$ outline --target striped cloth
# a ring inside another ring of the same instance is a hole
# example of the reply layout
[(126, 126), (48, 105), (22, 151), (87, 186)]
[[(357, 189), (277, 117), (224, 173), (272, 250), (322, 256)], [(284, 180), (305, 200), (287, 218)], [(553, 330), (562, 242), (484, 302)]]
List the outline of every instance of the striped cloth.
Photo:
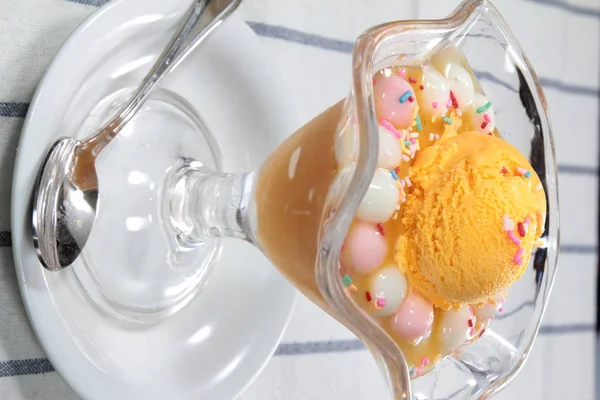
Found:
[[(555, 130), (560, 180), (560, 199), (562, 210), (562, 241), (559, 272), (540, 336), (526, 366), (513, 384), (499, 395), (498, 399), (567, 399), (588, 400), (595, 399), (596, 317), (598, 189), (600, 5), (599, 0), (497, 0), (497, 5), (514, 31), (542, 79)], [(10, 232), (10, 191), (15, 149), (27, 107), (40, 76), (61, 44), (78, 23), (105, 0), (0, 0), (0, 188), (0, 348), (0, 399), (73, 399), (78, 398), (54, 371), (31, 331), (19, 295), (12, 260)], [(377, 0), (245, 0), (239, 13), (264, 40), (279, 65), (290, 77), (302, 108), (296, 111), (307, 120), (346, 94), (349, 81), (348, 70), (353, 39), (363, 30), (375, 24), (394, 19), (433, 18), (444, 16), (457, 5), (458, 0)], [(305, 299), (301, 297), (282, 343), (264, 371), (242, 396), (241, 400), (318, 399), (385, 399), (387, 395), (383, 380), (369, 354), (352, 334)]]

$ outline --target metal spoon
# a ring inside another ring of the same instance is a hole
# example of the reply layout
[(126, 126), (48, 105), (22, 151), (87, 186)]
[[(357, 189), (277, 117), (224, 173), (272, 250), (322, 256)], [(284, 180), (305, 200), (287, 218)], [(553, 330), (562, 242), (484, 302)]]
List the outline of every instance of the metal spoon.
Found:
[(80, 141), (73, 138), (63, 138), (53, 144), (40, 170), (33, 192), (33, 241), (38, 257), (45, 268), (56, 271), (71, 265), (80, 254), (90, 235), (96, 216), (99, 194), (98, 179), (95, 166), (95, 159), (104, 148), (132, 118), (164, 78), (178, 66), (182, 60), (237, 8), (242, 0), (194, 0), (176, 33), (144, 79), (129, 103), (124, 106), (116, 117), (93, 137), (84, 141)]

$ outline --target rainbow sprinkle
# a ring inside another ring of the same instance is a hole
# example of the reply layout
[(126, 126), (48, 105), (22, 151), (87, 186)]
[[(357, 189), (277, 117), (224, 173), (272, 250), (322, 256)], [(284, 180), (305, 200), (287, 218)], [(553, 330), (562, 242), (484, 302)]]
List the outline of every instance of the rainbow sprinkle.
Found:
[(524, 224), (521, 222), (520, 221), (517, 225), (518, 229), (518, 232), (521, 237), (524, 237), (526, 233)]
[(405, 103), (409, 98), (412, 94), (412, 92), (411, 91), (407, 91), (399, 98), (399, 102), (401, 103)]
[(408, 79), (410, 83), (414, 84), (418, 83), (417, 82), (416, 78), (412, 77), (408, 77), (410, 78)]
[(433, 141), (435, 136), (434, 133), (430, 133), (429, 136), (429, 141)]
[(485, 129), (487, 127), (488, 123), (489, 122), (485, 121), (481, 124), (481, 129)]
[(408, 157), (405, 153), (404, 155), (403, 153), (402, 158), (405, 162), (409, 162), (410, 160), (409, 155)]
[(432, 107), (435, 109), (437, 109), (438, 105), (438, 102), (434, 102), (436, 101), (432, 102)]
[(410, 187), (412, 186), (412, 183), (409, 177), (407, 176), (406, 175), (405, 179), (407, 186)]
[[(412, 119), (415, 120), (418, 114), (419, 108), (419, 107), (417, 104), (413, 109)], [(415, 124), (416, 124), (414, 120), (413, 122)]]
[(390, 170), (390, 173), (394, 179), (395, 180), (399, 181), (400, 180), (398, 176), (395, 171), (396, 170)]
[(505, 214), (503, 217), (503, 230), (506, 231), (510, 231), (514, 230), (514, 221), (513, 221), (510, 219), (508, 214)]
[(479, 334), (479, 337), (481, 337), (485, 332), (486, 331), (484, 327)]
[(405, 140), (404, 143), (405, 146), (408, 147), (412, 144), (411, 143), (410, 140)]
[(352, 285), (348, 286), (348, 289), (352, 292), (357, 292), (358, 290), (358, 289), (354, 284), (350, 284)]
[(422, 125), (421, 120), (419, 115), (417, 114), (415, 121), (416, 121), (416, 127), (417, 131), (421, 131), (422, 129)]
[(488, 122), (489, 123), (491, 123), (492, 122), (490, 117), (488, 113), (485, 113), (483, 116), (484, 120)]
[(486, 104), (476, 109), (476, 111), (479, 115), (480, 114), (484, 112), (490, 108), (492, 104), (489, 100)]
[(400, 139), (401, 137), (401, 133), (388, 121), (384, 119), (382, 119), (380, 123), (380, 124), (397, 138)]
[(399, 69), (398, 72), (400, 76), (406, 79), (406, 73), (404, 69)]
[(517, 167), (517, 172), (521, 175), (522, 175), (526, 178), (530, 178), (531, 176), (531, 172), (528, 171), (521, 167)]
[(365, 296), (367, 301), (370, 302), (371, 302), (372, 298), (370, 293), (368, 290), (366, 293), (365, 291)]
[(410, 134), (410, 138), (413, 139), (419, 138), (420, 134), (417, 132), (412, 133)]
[(448, 117), (444, 117), (441, 119), (445, 122), (444, 123), (448, 124), (452, 124), (453, 122), (454, 121), (450, 118)]
[(440, 135), (439, 134), (435, 134), (435, 139), (438, 140), (440, 139)]
[(380, 298), (378, 298), (376, 302), (376, 305), (379, 307), (385, 307), (387, 303), (386, 299)]
[(519, 246), (521, 246), (521, 241), (514, 235), (513, 231), (508, 231), (507, 234), (508, 238), (515, 244)]
[(377, 226), (378, 230), (382, 236), (385, 236), (385, 231), (383, 225), (380, 223), (378, 223)]
[(352, 286), (352, 281), (351, 277), (347, 274), (345, 274), (341, 279), (342, 283), (344, 286), (345, 287), (349, 287), (351, 284)]
[(524, 250), (521, 246), (517, 251), (513, 259), (515, 263), (520, 262), (518, 261), (522, 259), (522, 257)]
[(446, 109), (450, 109), (452, 105), (452, 102), (450, 98), (448, 98), (448, 100), (446, 104)]
[(452, 90), (450, 92), (450, 99), (452, 104), (455, 109), (458, 109), (459, 107), (458, 103), (454, 94)]
[(419, 88), (420, 90), (424, 90), (424, 86), (422, 85), (420, 85)]
[(462, 111), (460, 109), (456, 109), (455, 112), (455, 113), (457, 117), (461, 117), (462, 115)]

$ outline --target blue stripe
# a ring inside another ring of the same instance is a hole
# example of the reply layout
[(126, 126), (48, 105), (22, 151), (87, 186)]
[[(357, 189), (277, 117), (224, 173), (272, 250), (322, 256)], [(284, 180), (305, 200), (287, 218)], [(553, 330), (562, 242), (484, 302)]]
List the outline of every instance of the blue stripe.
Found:
[(583, 245), (571, 244), (562, 244), (560, 247), (560, 253), (579, 254), (596, 254), (598, 250), (597, 245), (587, 245), (581, 244)]
[[(600, 89), (579, 85), (568, 84), (558, 80), (549, 78), (542, 77), (538, 77), (540, 84), (546, 89), (553, 89), (570, 94), (587, 96), (600, 97)], [(503, 81), (494, 75), (486, 71), (481, 71), (473, 70), (478, 80), (491, 82), (499, 85), (513, 92), (518, 92), (518, 88), (508, 83)]]
[[(339, 353), (364, 350), (366, 349), (363, 343), (357, 339), (349, 340), (337, 340), (318, 342), (307, 342), (285, 343), (280, 344), (274, 354), (278, 356), (291, 355), (301, 355), (331, 353)], [(540, 327), (539, 335), (562, 335), (574, 333), (591, 332), (595, 332), (596, 324), (566, 324), (564, 325), (549, 325)]]
[(587, 86), (577, 85), (566, 83), (555, 79), (543, 77), (538, 76), (540, 84), (545, 88), (553, 89), (571, 94), (582, 95), (587, 96), (600, 97), (600, 89)]
[(4, 361), (0, 362), (0, 377), (5, 377), (25, 375), (40, 374), (52, 372), (55, 370), (47, 358), (38, 358), (36, 359), (14, 360)]
[(318, 342), (283, 343), (279, 345), (275, 353), (276, 356), (289, 355), (301, 355), (314, 354), (347, 352), (366, 349), (364, 345), (361, 341), (355, 339), (353, 340), (337, 340)]
[(346, 53), (351, 53), (354, 46), (353, 42), (341, 40), (325, 37), (320, 35), (312, 34), (289, 28), (256, 22), (247, 21), (247, 23), (254, 31), (259, 36), (283, 40), (288, 42), (292, 42), (322, 49)]
[(526, 301), (514, 309), (506, 312), (504, 312), (497, 314), (496, 319), (498, 320), (502, 320), (510, 317), (516, 314), (522, 310), (526, 308), (530, 308), (534, 306), (534, 301)]
[(24, 118), (26, 115), (29, 107), (29, 103), (7, 102), (0, 102), (0, 116), (3, 117)]
[(97, 7), (99, 7), (107, 3), (108, 3), (109, 0), (67, 0), (65, 1), (75, 3), (82, 4)]
[(0, 231), (0, 248), (5, 247), (12, 247), (12, 241), (11, 232), (5, 231)]
[[(366, 349), (362, 342), (356, 339), (350, 339), (348, 340), (340, 340), (322, 341), (281, 343), (277, 348), (274, 354), (276, 356), (293, 356), (314, 354), (343, 353), (357, 351), (361, 351)], [(54, 368), (47, 358), (38, 358), (36, 359), (14, 360), (4, 361), (0, 362), (0, 377), (5, 377), (34, 374), (40, 374), (54, 372)], [(585, 332), (592, 332), (596, 329), (594, 324), (573, 324), (571, 325), (542, 326), (540, 329), (540, 335), (560, 335)]]
[(596, 332), (596, 324), (586, 323), (578, 323), (580, 324), (557, 325), (553, 325), (541, 326), (539, 332), (540, 335), (560, 335), (577, 333), (590, 332)]
[(594, 176), (598, 176), (598, 168), (594, 167), (563, 164), (559, 164), (558, 169), (559, 173), (564, 174), (585, 175)]
[(564, 11), (583, 16), (598, 18), (600, 17), (600, 9), (591, 7), (586, 7), (573, 4), (568, 1), (560, 0), (524, 0), (529, 2), (538, 3), (545, 6), (549, 6), (553, 7), (558, 8)]
[(512, 92), (517, 93), (519, 88), (508, 83), (503, 81), (494, 75), (486, 71), (473, 71), (475, 74), (478, 80), (482, 81), (486, 81), (497, 84), (507, 89)]

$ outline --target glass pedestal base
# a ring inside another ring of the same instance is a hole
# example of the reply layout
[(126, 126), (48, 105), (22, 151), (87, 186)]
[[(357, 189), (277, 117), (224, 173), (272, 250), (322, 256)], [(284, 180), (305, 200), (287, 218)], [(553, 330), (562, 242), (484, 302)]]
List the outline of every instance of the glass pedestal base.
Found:
[[(215, 142), (200, 118), (185, 101), (172, 92), (159, 89), (134, 118), (102, 153), (97, 161), (100, 195), (98, 213), (92, 233), (79, 261), (74, 266), (74, 271), (84, 290), (96, 305), (112, 316), (136, 322), (156, 322), (184, 307), (204, 284), (221, 248), (220, 239), (211, 239), (194, 246), (179, 243), (163, 222), (166, 186), (176, 167), (184, 159), (193, 159), (216, 171), (220, 170), (220, 154)], [(103, 100), (88, 117), (79, 133), (79, 138), (89, 136), (121, 99), (126, 98), (126, 93), (119, 92)]]

